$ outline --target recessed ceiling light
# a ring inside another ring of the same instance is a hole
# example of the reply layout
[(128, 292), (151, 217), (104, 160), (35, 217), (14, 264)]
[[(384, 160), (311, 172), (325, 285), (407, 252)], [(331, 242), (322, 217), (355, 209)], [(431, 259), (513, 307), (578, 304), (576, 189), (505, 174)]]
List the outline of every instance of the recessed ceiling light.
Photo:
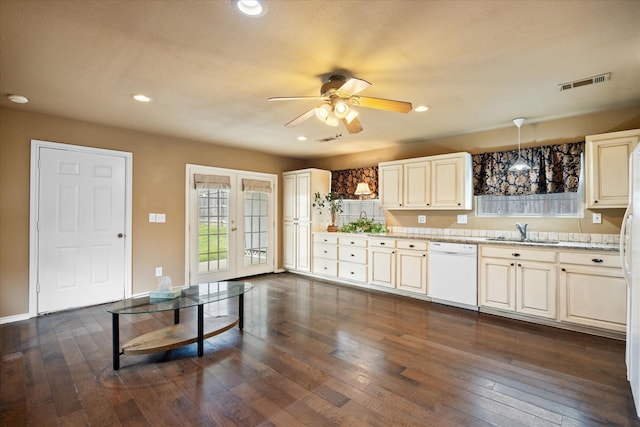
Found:
[(419, 112), (424, 112), (429, 110), (430, 108), (429, 106), (423, 105), (419, 105), (414, 108), (414, 111)]
[(267, 10), (266, 4), (261, 0), (234, 0), (239, 11), (245, 15), (255, 17), (263, 16)]
[(11, 94), (6, 97), (10, 100), (10, 101), (15, 103), (22, 104), (29, 102), (29, 99), (26, 97), (21, 95)]
[(136, 94), (132, 95), (133, 99), (140, 102), (148, 102), (152, 101), (152, 98), (142, 94)]
[(307, 139), (307, 137), (303, 136), (299, 136), (298, 135), (297, 140), (302, 141), (306, 141)]

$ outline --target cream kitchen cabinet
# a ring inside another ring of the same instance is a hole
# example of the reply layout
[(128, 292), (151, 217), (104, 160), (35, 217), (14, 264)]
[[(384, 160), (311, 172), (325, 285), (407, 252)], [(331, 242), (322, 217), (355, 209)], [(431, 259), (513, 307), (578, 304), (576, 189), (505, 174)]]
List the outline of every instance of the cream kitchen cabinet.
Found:
[(367, 252), (368, 240), (366, 237), (352, 236), (347, 236), (341, 235), (338, 239), (338, 277), (342, 279), (361, 283), (365, 284), (368, 283), (368, 250)]
[(381, 207), (387, 209), (412, 209), (427, 210), (432, 209), (467, 210), (472, 208), (472, 184), (471, 155), (467, 153), (450, 154), (379, 163), (379, 187)]
[(516, 246), (510, 247), (485, 246), (480, 245), (479, 274), (479, 306), (492, 308), (551, 319), (557, 319), (557, 283), (556, 252), (547, 250), (524, 249)]
[(312, 232), (326, 229), (326, 219), (314, 209), (312, 209), (313, 198), (314, 192), (326, 193), (330, 192), (330, 171), (315, 169), (305, 169), (283, 173), (283, 207), (284, 219), (283, 230), (284, 252), (284, 265), (286, 269), (304, 272), (311, 272), (312, 250)]
[(623, 274), (619, 254), (591, 252), (568, 252), (560, 251), (559, 256), (559, 272), (560, 300), (559, 321), (567, 322), (621, 332), (625, 332), (626, 325), (627, 295), (626, 283)]
[(369, 241), (369, 282), (374, 285), (383, 286), (389, 288), (396, 288), (396, 240), (387, 238), (371, 238)]
[(314, 253), (313, 264), (313, 273), (316, 274), (335, 278), (338, 274), (338, 239), (336, 235), (324, 234), (314, 234), (313, 255)]
[(399, 240), (397, 243), (397, 289), (414, 292), (424, 295), (427, 295), (428, 259), (428, 241)]
[(634, 130), (587, 136), (585, 145), (586, 181), (585, 187), (586, 193), (587, 207), (591, 209), (608, 208), (626, 208), (628, 204), (629, 172), (629, 156), (639, 141), (640, 135), (640, 129)]

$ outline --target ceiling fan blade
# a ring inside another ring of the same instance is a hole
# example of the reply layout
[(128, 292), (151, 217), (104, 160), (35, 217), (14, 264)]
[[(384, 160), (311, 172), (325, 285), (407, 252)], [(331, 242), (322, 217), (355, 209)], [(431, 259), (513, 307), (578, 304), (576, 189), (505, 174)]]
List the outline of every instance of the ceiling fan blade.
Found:
[(351, 103), (357, 105), (364, 107), (396, 112), (407, 113), (412, 110), (412, 104), (409, 102), (398, 101), (380, 98), (362, 97), (355, 96), (351, 98)]
[(358, 118), (356, 117), (350, 123), (345, 119), (347, 118), (341, 120), (347, 130), (350, 134), (360, 133), (363, 129), (363, 128)]
[(291, 121), (285, 124), (285, 127), (293, 127), (306, 120), (314, 116), (315, 114), (315, 110), (316, 108), (314, 107)]
[(342, 92), (345, 92), (351, 95), (354, 95), (358, 93), (371, 86), (371, 83), (361, 79), (355, 78), (351, 78), (343, 84), (338, 90)]
[(267, 101), (282, 101), (301, 100), (318, 100), (327, 101), (330, 99), (329, 98), (322, 96), (298, 96), (296, 97), (272, 97), (267, 99)]

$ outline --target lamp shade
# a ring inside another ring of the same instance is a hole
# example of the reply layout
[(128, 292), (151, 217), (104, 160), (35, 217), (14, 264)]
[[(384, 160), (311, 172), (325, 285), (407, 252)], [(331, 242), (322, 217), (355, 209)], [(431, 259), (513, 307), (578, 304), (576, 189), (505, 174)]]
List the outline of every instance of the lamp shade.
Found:
[(356, 195), (367, 195), (371, 194), (371, 192), (368, 184), (364, 182), (360, 182), (359, 184), (358, 182), (356, 189), (354, 193)]

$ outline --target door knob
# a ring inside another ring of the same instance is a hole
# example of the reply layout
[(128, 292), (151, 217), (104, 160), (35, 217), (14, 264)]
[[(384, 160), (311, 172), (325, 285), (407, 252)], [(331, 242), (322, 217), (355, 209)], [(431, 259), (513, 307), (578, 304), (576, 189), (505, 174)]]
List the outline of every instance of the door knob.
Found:
[(118, 233), (117, 236), (119, 238), (123, 238), (124, 236), (124, 234), (122, 233)]

